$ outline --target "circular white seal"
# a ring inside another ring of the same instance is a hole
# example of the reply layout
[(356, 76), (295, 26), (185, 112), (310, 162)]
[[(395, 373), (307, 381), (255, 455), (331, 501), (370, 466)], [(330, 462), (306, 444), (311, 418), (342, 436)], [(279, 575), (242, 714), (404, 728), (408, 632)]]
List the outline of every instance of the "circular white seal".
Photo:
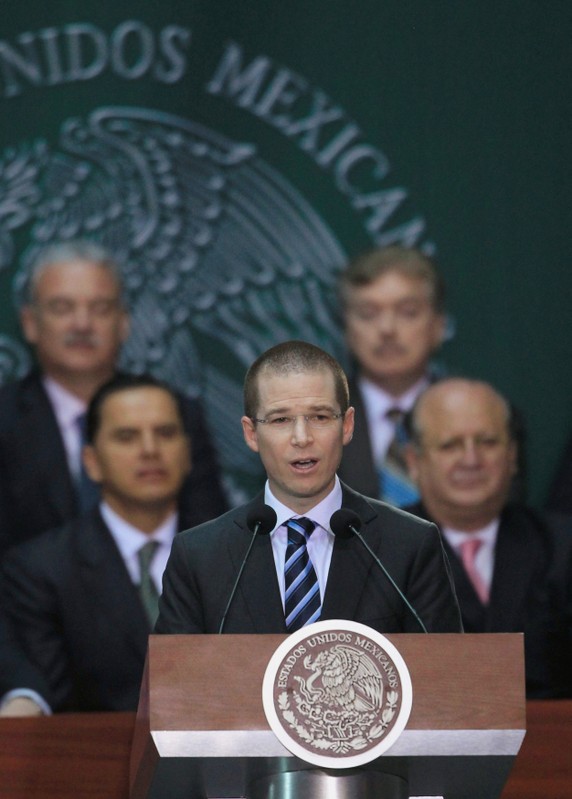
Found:
[(292, 634), (280, 645), (271, 657), (264, 676), (262, 692), (263, 704), (268, 723), (282, 744), (294, 755), (319, 767), (340, 769), (351, 768), (371, 762), (391, 747), (406, 726), (412, 708), (412, 683), (406, 664), (396, 647), (383, 635), (363, 624), (346, 620), (327, 620), (306, 626)]

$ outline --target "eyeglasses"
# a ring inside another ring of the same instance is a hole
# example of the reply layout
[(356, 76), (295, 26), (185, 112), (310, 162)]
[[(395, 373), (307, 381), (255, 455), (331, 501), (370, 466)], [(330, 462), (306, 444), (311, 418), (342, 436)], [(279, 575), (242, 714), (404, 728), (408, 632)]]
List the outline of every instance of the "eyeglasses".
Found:
[(304, 419), (307, 425), (314, 429), (325, 429), (332, 426), (338, 419), (343, 418), (344, 413), (321, 412), (312, 414), (301, 414), (290, 416), (284, 416), (268, 417), (263, 419), (251, 418), (254, 423), (266, 425), (269, 430), (280, 431), (290, 430), (294, 425), (298, 418)]

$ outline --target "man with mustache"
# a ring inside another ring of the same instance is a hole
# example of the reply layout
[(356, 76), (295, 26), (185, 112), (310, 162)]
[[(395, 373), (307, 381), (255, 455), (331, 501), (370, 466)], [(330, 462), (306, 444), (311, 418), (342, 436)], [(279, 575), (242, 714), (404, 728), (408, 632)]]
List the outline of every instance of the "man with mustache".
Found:
[(403, 506), (417, 499), (417, 490), (408, 475), (403, 453), (404, 432), (401, 420), (431, 381), (430, 360), (444, 339), (446, 330), (444, 283), (433, 260), (418, 250), (399, 246), (371, 250), (352, 261), (341, 277), (340, 294), (348, 346), (356, 365), (350, 384), (351, 403), (355, 408), (355, 427), (353, 439), (346, 447), (339, 471), (340, 478), (353, 488), (369, 496), (378, 497), (394, 505)]
[[(0, 390), (0, 550), (62, 524), (97, 503), (97, 492), (85, 473), (80, 457), (86, 408), (97, 389), (116, 373), (118, 356), (129, 330), (128, 313), (123, 303), (121, 281), (118, 267), (104, 248), (91, 242), (75, 241), (49, 246), (38, 254), (28, 270), (24, 303), (19, 314), (24, 336), (34, 350), (39, 369)], [(226, 503), (221, 486), (216, 460), (200, 404), (195, 400), (185, 399), (183, 403), (184, 426), (193, 446), (193, 469), (180, 496), (179, 521), (182, 527), (196, 524), (218, 515)]]

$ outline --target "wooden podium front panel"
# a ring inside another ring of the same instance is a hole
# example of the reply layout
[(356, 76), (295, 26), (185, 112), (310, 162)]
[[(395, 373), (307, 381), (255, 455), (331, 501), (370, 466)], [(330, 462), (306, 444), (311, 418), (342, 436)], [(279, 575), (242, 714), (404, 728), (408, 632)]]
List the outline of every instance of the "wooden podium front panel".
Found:
[(151, 729), (171, 730), (190, 729), (207, 731), (226, 730), (269, 730), (262, 704), (262, 680), (271, 655), (286, 636), (280, 635), (248, 636), (240, 635), (154, 636), (149, 638), (150, 719)]
[[(525, 729), (524, 692), (523, 639), (521, 634), (429, 634), (386, 635), (397, 648), (407, 664), (413, 684), (413, 706), (407, 730), (426, 730)], [(228, 635), (174, 636), (151, 636), (149, 641), (150, 725), (152, 730), (269, 730), (262, 704), (261, 686), (267, 665), (272, 655), (285, 636), (277, 635), (254, 636)]]
[[(163, 795), (184, 799), (243, 796), (247, 785), (270, 774), (308, 768), (310, 764), (293, 756), (281, 743), (270, 728), (263, 709), (262, 683), (269, 660), (286, 636), (278, 635), (151, 636), (132, 756), (130, 781), (133, 799), (162, 799)], [(386, 636), (403, 657), (412, 678), (413, 706), (407, 726), (393, 745), (370, 767), (408, 779), (412, 795), (446, 795), (450, 799), (467, 796), (467, 783), (477, 790), (474, 796), (498, 797), (525, 733), (523, 635), (514, 634), (402, 634)]]

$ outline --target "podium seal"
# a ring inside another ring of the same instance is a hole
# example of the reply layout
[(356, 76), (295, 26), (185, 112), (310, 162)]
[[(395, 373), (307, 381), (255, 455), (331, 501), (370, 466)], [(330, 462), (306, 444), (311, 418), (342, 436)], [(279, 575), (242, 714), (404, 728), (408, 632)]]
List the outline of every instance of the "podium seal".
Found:
[(412, 704), (412, 683), (407, 666), (395, 646), (383, 635), (363, 624), (345, 620), (328, 620), (306, 626), (292, 634), (276, 649), (268, 664), (263, 681), (263, 705), (269, 725), (282, 744), (294, 755), (319, 767), (339, 769), (361, 766), (377, 758), (394, 744), (408, 721)]

